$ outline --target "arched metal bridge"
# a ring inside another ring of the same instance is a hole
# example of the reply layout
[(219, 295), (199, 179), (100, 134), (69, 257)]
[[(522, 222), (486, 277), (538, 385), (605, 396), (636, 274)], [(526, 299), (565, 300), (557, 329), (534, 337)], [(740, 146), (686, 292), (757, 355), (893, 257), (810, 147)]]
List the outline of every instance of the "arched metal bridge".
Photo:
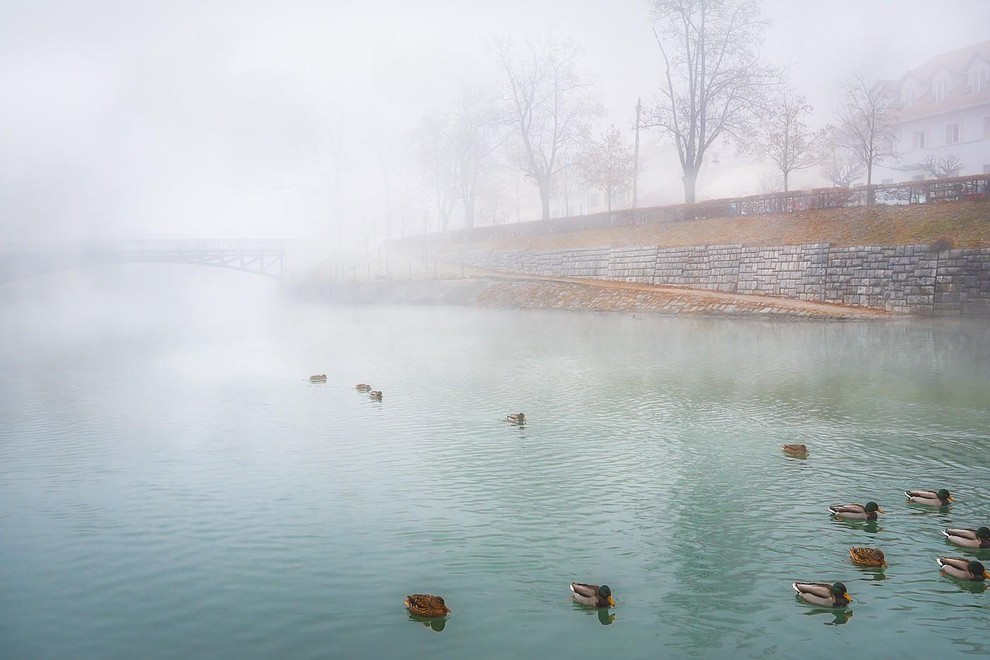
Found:
[(131, 263), (174, 263), (216, 267), (243, 271), (283, 280), (286, 274), (286, 251), (282, 241), (274, 240), (127, 240), (122, 241), (66, 242), (45, 242), (0, 244), (0, 284), (23, 278), (56, 271), (100, 265)]

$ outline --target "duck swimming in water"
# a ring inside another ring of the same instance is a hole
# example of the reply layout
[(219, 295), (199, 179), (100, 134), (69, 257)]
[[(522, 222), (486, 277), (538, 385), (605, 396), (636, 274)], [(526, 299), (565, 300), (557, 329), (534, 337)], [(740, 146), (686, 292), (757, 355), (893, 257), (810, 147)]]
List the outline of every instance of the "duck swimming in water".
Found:
[(850, 558), (852, 562), (858, 565), (872, 567), (886, 567), (887, 563), (883, 551), (877, 548), (865, 547), (850, 547), (849, 552)]
[(884, 513), (877, 503), (870, 501), (866, 505), (858, 504), (839, 504), (830, 506), (828, 511), (837, 518), (852, 520), (877, 520), (878, 513)]
[(609, 586), (605, 585), (596, 585), (581, 583), (571, 583), (570, 586), (574, 601), (584, 606), (598, 608), (615, 607), (615, 602)]
[(440, 596), (429, 594), (412, 594), (406, 596), (404, 603), (408, 610), (413, 614), (423, 617), (429, 618), (444, 617), (452, 611), (445, 605), (444, 599)]
[(506, 421), (518, 425), (522, 425), (526, 423), (526, 418), (523, 412), (519, 412), (506, 415)]
[(802, 599), (809, 603), (825, 607), (846, 607), (852, 600), (844, 584), (840, 582), (830, 583), (813, 583), (793, 582), (792, 587)]
[(955, 500), (947, 489), (940, 489), (936, 491), (928, 490), (910, 490), (905, 492), (909, 502), (937, 507), (946, 506)]
[(373, 390), (372, 389), (369, 393), (370, 397), (375, 400), (380, 401), (382, 400), (382, 396), (383, 396), (381, 391)]
[(786, 444), (782, 445), (782, 449), (785, 454), (796, 457), (807, 457), (808, 453), (807, 445), (803, 444)]
[(362, 383), (356, 385), (356, 390), (360, 392), (370, 392), (372, 388), (371, 386), (367, 384)]
[(326, 382), (327, 378), (326, 374), (321, 374), (319, 375), (313, 375), (309, 377), (310, 382)]
[(990, 528), (983, 526), (976, 529), (956, 528), (947, 528), (942, 530), (942, 534), (952, 543), (961, 547), (984, 549), (990, 548)]
[(971, 581), (982, 581), (990, 576), (981, 562), (957, 557), (938, 557), (937, 562), (940, 567), (943, 574), (956, 578)]

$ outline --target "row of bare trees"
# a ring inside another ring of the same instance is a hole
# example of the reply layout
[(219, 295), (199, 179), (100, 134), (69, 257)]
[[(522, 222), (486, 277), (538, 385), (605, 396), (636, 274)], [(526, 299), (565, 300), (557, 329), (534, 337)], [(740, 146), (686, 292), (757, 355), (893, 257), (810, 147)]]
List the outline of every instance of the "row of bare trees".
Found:
[[(675, 144), (682, 175), (685, 202), (695, 202), (698, 177), (715, 144), (734, 143), (740, 150), (773, 164), (788, 191), (793, 173), (817, 167), (835, 186), (848, 186), (864, 177), (872, 185), (875, 166), (895, 153), (893, 124), (897, 107), (885, 86), (861, 74), (844, 83), (844, 98), (835, 112), (835, 125), (813, 126), (814, 108), (784, 80), (783, 73), (760, 58), (760, 49), (768, 24), (757, 0), (652, 0), (653, 31), (659, 53), (661, 79), (654, 102), (636, 122), (637, 140), (641, 128)], [(522, 181), (536, 187), (544, 220), (550, 217), (552, 199), (563, 199), (566, 211), (576, 183), (602, 191), (609, 211), (616, 196), (630, 189), (638, 174), (638, 158), (614, 123), (601, 130), (603, 111), (592, 81), (583, 71), (579, 46), (550, 37), (539, 40), (498, 37), (491, 41), (491, 57), (498, 81), (489, 86), (463, 90), (455, 101), (422, 117), (415, 134), (415, 158), (439, 229), (446, 232), (458, 208), (468, 228), (479, 222), (497, 223), (508, 219), (506, 196), (515, 181), (517, 220)], [(959, 162), (931, 162), (931, 172), (951, 171)]]

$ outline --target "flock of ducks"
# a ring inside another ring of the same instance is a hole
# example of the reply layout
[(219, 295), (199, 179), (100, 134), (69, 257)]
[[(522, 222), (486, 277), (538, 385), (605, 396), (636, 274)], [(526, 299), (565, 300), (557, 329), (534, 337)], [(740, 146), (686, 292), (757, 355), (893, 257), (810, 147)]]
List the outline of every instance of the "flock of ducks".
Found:
[[(793, 582), (792, 588), (802, 600), (817, 606), (839, 608), (848, 606), (853, 600), (843, 582)], [(990, 578), (990, 574), (981, 562), (960, 557), (939, 556), (935, 559), (943, 574), (960, 580), (981, 581)], [(430, 594), (411, 594), (406, 596), (404, 603), (410, 614), (426, 620), (442, 619), (452, 613), (442, 596)], [(616, 606), (609, 586), (574, 582), (569, 585), (573, 600), (582, 605), (593, 608), (607, 608)], [(960, 528), (946, 528), (941, 531), (948, 541), (958, 546), (973, 549), (990, 549), (990, 528), (984, 526), (976, 529)], [(865, 504), (853, 503), (832, 505), (827, 509), (837, 520), (876, 521), (883, 510), (876, 502), (870, 501)], [(947, 489), (933, 490), (905, 490), (908, 502), (942, 508), (955, 501)], [(872, 567), (887, 567), (885, 554), (878, 548), (853, 546), (849, 551), (850, 560), (857, 565)], [(805, 459), (809, 453), (805, 444), (786, 444), (781, 446), (786, 455)], [(354, 386), (357, 391), (369, 394), (372, 399), (382, 401), (382, 392), (374, 389), (368, 384), (361, 383)], [(506, 422), (521, 426), (527, 422), (525, 413), (517, 412), (506, 415)], [(309, 377), (310, 382), (319, 383), (328, 381), (325, 373)], [(434, 630), (442, 630), (442, 622), (439, 627), (434, 626)]]
[[(799, 597), (806, 602), (821, 607), (846, 608), (853, 600), (843, 582), (793, 582), (792, 587)], [(940, 556), (935, 559), (943, 575), (966, 581), (981, 581), (990, 578), (990, 574), (981, 562), (961, 557)], [(442, 597), (430, 594), (410, 594), (403, 602), (412, 616), (430, 621), (441, 620), (452, 612)], [(574, 582), (569, 585), (573, 600), (583, 606), (600, 609), (616, 606), (609, 586)], [(990, 549), (990, 528), (984, 526), (976, 529), (958, 528), (946, 528), (941, 531), (948, 541), (958, 546), (973, 549)], [(827, 509), (837, 520), (876, 521), (884, 511), (876, 502), (870, 501), (865, 504), (853, 503), (831, 505)], [(955, 501), (947, 489), (933, 490), (905, 490), (907, 502), (941, 508)], [(852, 562), (858, 565), (872, 567), (887, 567), (886, 555), (878, 548), (853, 546), (848, 551)], [(808, 448), (802, 444), (788, 444), (781, 447), (787, 455), (804, 458), (808, 456)], [(525, 424), (525, 415), (521, 412), (507, 415), (506, 421), (516, 424)], [(434, 623), (434, 630), (442, 630), (442, 622), (438, 628)]]
[[(374, 390), (369, 384), (360, 383), (355, 386), (355, 388), (358, 392), (368, 393), (371, 398), (378, 401), (382, 401), (382, 392), (378, 390)], [(313, 375), (308, 378), (311, 383), (323, 383), (327, 382), (327, 378), (326, 374), (319, 374), (317, 375)]]
[[(799, 597), (809, 603), (823, 607), (842, 608), (853, 602), (843, 582), (793, 582), (792, 587)], [(961, 557), (937, 557), (936, 562), (943, 574), (957, 579), (969, 581), (981, 581), (990, 578), (990, 574), (981, 562)], [(975, 549), (990, 549), (990, 528), (984, 526), (976, 529), (956, 528), (943, 528), (942, 533), (948, 541), (960, 547)], [(838, 520), (876, 521), (879, 515), (886, 512), (875, 502), (871, 501), (864, 504), (855, 503), (830, 505), (827, 510)], [(940, 508), (948, 506), (955, 501), (947, 489), (933, 490), (910, 490), (905, 492), (908, 502)], [(851, 561), (858, 565), (872, 567), (887, 567), (887, 562), (884, 553), (879, 548), (863, 547), (850, 547), (849, 554)], [(805, 444), (786, 444), (781, 447), (786, 455), (805, 459), (809, 455)]]

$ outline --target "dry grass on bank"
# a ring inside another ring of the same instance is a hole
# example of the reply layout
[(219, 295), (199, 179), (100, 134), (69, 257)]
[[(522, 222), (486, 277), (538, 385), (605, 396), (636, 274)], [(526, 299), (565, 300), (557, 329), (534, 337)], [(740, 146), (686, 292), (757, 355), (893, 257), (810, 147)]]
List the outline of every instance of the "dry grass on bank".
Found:
[(543, 235), (506, 238), (468, 244), (436, 245), (438, 251), (460, 251), (464, 249), (519, 249), (540, 250), (561, 248), (658, 246), (667, 247), (738, 244), (749, 246), (795, 245), (813, 243), (828, 243), (841, 247), (865, 245), (912, 245), (941, 243), (951, 247), (990, 247), (990, 201), (965, 201), (906, 206), (885, 206), (869, 208), (824, 209), (786, 214), (724, 218), (714, 218)]

